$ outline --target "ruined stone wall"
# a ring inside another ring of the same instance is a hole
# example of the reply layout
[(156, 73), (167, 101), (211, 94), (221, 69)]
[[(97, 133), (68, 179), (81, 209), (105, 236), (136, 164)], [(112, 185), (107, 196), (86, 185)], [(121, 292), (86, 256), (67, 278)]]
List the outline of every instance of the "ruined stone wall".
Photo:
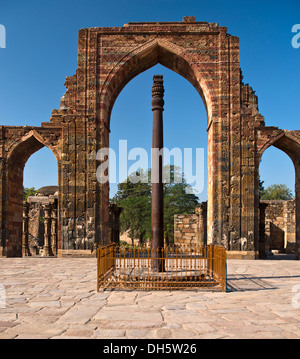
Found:
[(199, 235), (198, 231), (199, 223), (199, 219), (198, 215), (194, 214), (187, 214), (183, 215), (174, 215), (174, 242), (176, 245), (199, 244)]
[(207, 203), (203, 202), (200, 207), (195, 209), (195, 214), (178, 214), (174, 215), (174, 243), (177, 245), (186, 245), (190, 244), (195, 245), (203, 245), (207, 244)]
[(296, 230), (295, 215), (296, 213), (295, 200), (289, 201), (267, 201), (265, 200), (260, 202), (265, 205), (265, 246), (266, 244), (265, 251), (276, 250), (288, 252), (295, 252)]
[[(263, 232), (264, 238), (261, 238), (263, 245), (261, 249), (264, 254), (272, 250), (276, 250), (287, 253), (295, 253), (296, 235), (296, 207), (295, 200), (288, 201), (276, 200), (265, 200), (260, 202), (260, 206), (264, 208), (264, 227)], [(206, 219), (206, 211), (202, 208), (196, 208), (195, 214), (179, 214), (174, 216), (174, 242), (179, 245), (196, 244), (206, 244), (206, 237), (204, 234)]]
[(286, 202), (285, 221), (285, 248), (287, 252), (291, 251), (295, 252), (296, 238), (296, 205), (295, 201), (288, 201)]
[[(50, 121), (41, 123), (43, 132), (47, 130), (55, 134), (55, 128), (60, 128), (59, 141), (55, 140), (53, 145), (44, 138), (39, 138), (36, 132), (32, 144), (29, 140), (28, 145), (48, 145), (55, 149), (59, 144), (59, 232), (61, 236), (60, 249), (90, 249), (96, 244), (109, 244), (109, 184), (100, 184), (96, 177), (97, 167), (100, 163), (96, 159), (97, 150), (109, 146), (110, 116), (115, 100), (129, 81), (144, 71), (159, 63), (181, 75), (195, 87), (203, 101), (207, 110), (208, 147), (209, 151), (208, 164), (207, 243), (223, 244), (229, 250), (238, 250), (255, 251), (255, 235), (258, 230), (255, 226), (255, 188), (256, 184), (255, 169), (255, 127), (264, 125), (262, 116), (258, 112), (257, 98), (251, 87), (242, 82), (239, 53), (239, 38), (228, 33), (227, 28), (216, 23), (199, 22), (193, 17), (184, 17), (182, 21), (174, 22), (159, 22), (129, 23), (121, 27), (80, 29), (78, 39), (78, 66), (75, 74), (67, 78), (65, 83), (67, 90), (61, 101), (60, 109), (53, 110)], [(12, 231), (20, 229), (18, 220), (17, 225), (9, 229), (11, 235), (8, 244), (21, 236)], [(7, 215), (6, 230), (13, 222), (13, 218)], [(10, 203), (20, 203), (20, 199), (11, 198)], [(4, 133), (5, 144), (11, 140)], [(8, 182), (14, 180), (12, 175)], [(19, 172), (23, 171), (20, 164)]]
[(34, 203), (29, 207), (28, 220), (29, 246), (33, 245), (37, 245), (42, 246), (44, 241), (44, 221), (43, 223), (44, 217), (44, 212), (43, 205), (40, 203)]
[[(78, 65), (75, 74), (65, 79), (66, 93), (62, 98), (60, 108), (53, 111), (49, 122), (43, 122), (40, 127), (22, 127), (0, 126), (0, 251), (9, 256), (21, 255), (22, 220), (23, 168), (29, 157), (44, 146), (49, 147), (57, 157), (59, 178), (58, 250), (69, 250), (92, 249), (96, 245), (108, 244), (111, 239), (109, 232), (109, 183), (101, 184), (96, 179), (97, 168), (100, 164), (96, 155), (99, 149), (109, 147), (110, 125), (110, 115), (116, 99), (128, 82), (144, 71), (159, 63), (181, 75), (195, 87), (207, 108), (208, 154), (208, 196), (206, 224), (202, 226), (201, 241), (222, 245), (229, 251), (245, 251), (257, 258), (259, 243), (259, 163), (262, 153), (268, 146), (273, 145), (285, 151), (293, 160), (296, 171), (296, 202), (299, 209), (300, 200), (300, 131), (288, 131), (265, 127), (264, 119), (258, 109), (258, 100), (253, 89), (243, 82), (239, 54), (239, 38), (228, 33), (227, 28), (216, 23), (197, 22), (194, 17), (185, 17), (181, 22), (160, 22), (128, 23), (121, 27), (98, 27), (80, 30), (78, 38)], [(300, 259), (300, 209), (296, 214), (298, 253)]]

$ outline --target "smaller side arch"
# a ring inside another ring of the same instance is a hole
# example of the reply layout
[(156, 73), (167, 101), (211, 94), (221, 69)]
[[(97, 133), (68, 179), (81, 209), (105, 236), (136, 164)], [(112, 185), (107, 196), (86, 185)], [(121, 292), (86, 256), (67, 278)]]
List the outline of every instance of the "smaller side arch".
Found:
[[(2, 193), (4, 197), (4, 206), (2, 224), (2, 230), (3, 236), (2, 240), (3, 252), (8, 257), (22, 257), (22, 235), (23, 213), (23, 174), (25, 165), (30, 156), (45, 146), (50, 149), (56, 158), (59, 172), (60, 155), (59, 151), (60, 145), (60, 132), (52, 131), (52, 129), (45, 129), (41, 128), (33, 129), (19, 128), (10, 128), (10, 142), (7, 141), (5, 163), (6, 161)], [(60, 184), (60, 174), (57, 182)]]
[[(269, 147), (273, 146), (279, 149), (288, 155), (292, 161), (294, 165), (295, 171), (295, 195), (296, 213), (295, 217), (296, 221), (296, 240), (295, 249), (296, 259), (300, 260), (300, 142), (299, 131), (292, 131), (282, 130), (271, 128), (266, 128), (258, 132), (258, 143), (257, 174), (258, 179), (259, 177), (259, 171), (258, 167), (263, 154)], [(257, 194), (258, 196), (258, 189)]]
[(60, 158), (60, 155), (58, 151), (57, 144), (54, 146), (49, 143), (50, 141), (46, 138), (50, 136), (46, 132), (44, 137), (35, 129), (31, 130), (20, 138), (15, 140), (8, 149), (7, 153), (7, 157), (8, 161), (19, 160), (25, 164), (32, 154), (33, 154), (45, 146), (49, 148), (53, 153), (58, 162)]
[(287, 154), (292, 160), (295, 165), (300, 159), (299, 154), (300, 156), (300, 139), (298, 136), (298, 131), (294, 131), (280, 130), (270, 131), (267, 127), (265, 131), (260, 131), (258, 135), (259, 139), (258, 140), (259, 145), (258, 150), (259, 160), (267, 148), (273, 146), (281, 150)]

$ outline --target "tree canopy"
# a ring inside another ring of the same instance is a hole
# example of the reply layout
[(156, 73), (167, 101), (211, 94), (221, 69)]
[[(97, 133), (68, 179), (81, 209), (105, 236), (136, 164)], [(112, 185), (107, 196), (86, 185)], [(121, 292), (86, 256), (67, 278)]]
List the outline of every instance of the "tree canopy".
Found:
[(284, 184), (273, 184), (265, 189), (263, 188), (261, 189), (260, 194), (260, 199), (263, 200), (291, 200), (295, 197), (294, 196), (291, 190)]
[(26, 201), (29, 196), (35, 196), (39, 191), (34, 188), (36, 187), (33, 187), (29, 188), (24, 188), (23, 193), (23, 200)]

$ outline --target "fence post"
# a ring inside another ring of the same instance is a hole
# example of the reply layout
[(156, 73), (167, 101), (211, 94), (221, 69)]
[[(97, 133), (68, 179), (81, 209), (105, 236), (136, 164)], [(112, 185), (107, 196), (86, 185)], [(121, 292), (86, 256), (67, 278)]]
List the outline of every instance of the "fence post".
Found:
[(223, 250), (223, 261), (222, 265), (224, 273), (223, 274), (223, 284), (222, 291), (225, 292), (226, 292), (227, 288), (227, 255), (225, 247)]
[(212, 279), (216, 278), (215, 277), (215, 267), (214, 263), (215, 264), (214, 258), (215, 252), (215, 248), (213, 244), (211, 247), (211, 267)]
[(101, 249), (97, 248), (97, 292), (99, 292), (100, 288), (99, 278), (100, 274), (100, 250)]
[(212, 278), (212, 268), (213, 270), (212, 265), (212, 245), (208, 245), (207, 248), (207, 252), (206, 250), (207, 256), (207, 266), (208, 274), (211, 281)]

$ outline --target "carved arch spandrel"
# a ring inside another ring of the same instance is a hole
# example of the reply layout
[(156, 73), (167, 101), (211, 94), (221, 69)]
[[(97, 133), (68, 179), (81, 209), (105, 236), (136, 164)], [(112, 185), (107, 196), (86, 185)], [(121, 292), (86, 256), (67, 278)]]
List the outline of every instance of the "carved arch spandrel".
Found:
[(121, 58), (108, 74), (102, 86), (100, 93), (100, 101), (104, 106), (100, 107), (100, 118), (105, 120), (108, 125), (109, 123), (110, 114), (115, 101), (119, 94), (129, 81), (143, 72), (159, 63), (187, 79), (196, 89), (203, 101), (207, 110), (208, 118), (208, 122), (210, 122), (214, 113), (219, 112), (214, 107), (217, 98), (212, 87), (209, 85), (210, 79), (210, 75), (201, 62), (197, 61), (183, 48), (167, 40), (156, 37), (137, 47)]
[(260, 130), (260, 133), (258, 135), (258, 140), (259, 144), (258, 149), (258, 164), (263, 154), (269, 147), (273, 146), (281, 150), (287, 154), (291, 159), (295, 165), (300, 163), (300, 138), (299, 131), (292, 131), (276, 129), (271, 129), (265, 128), (265, 130)]
[(60, 145), (61, 139), (61, 130), (49, 130), (45, 131), (44, 129), (29, 129), (28, 133), (17, 135), (9, 146), (8, 146), (6, 154), (8, 161), (13, 161), (15, 160), (20, 161), (25, 164), (31, 155), (45, 146), (49, 148), (53, 153), (57, 161), (59, 161), (61, 157)]

